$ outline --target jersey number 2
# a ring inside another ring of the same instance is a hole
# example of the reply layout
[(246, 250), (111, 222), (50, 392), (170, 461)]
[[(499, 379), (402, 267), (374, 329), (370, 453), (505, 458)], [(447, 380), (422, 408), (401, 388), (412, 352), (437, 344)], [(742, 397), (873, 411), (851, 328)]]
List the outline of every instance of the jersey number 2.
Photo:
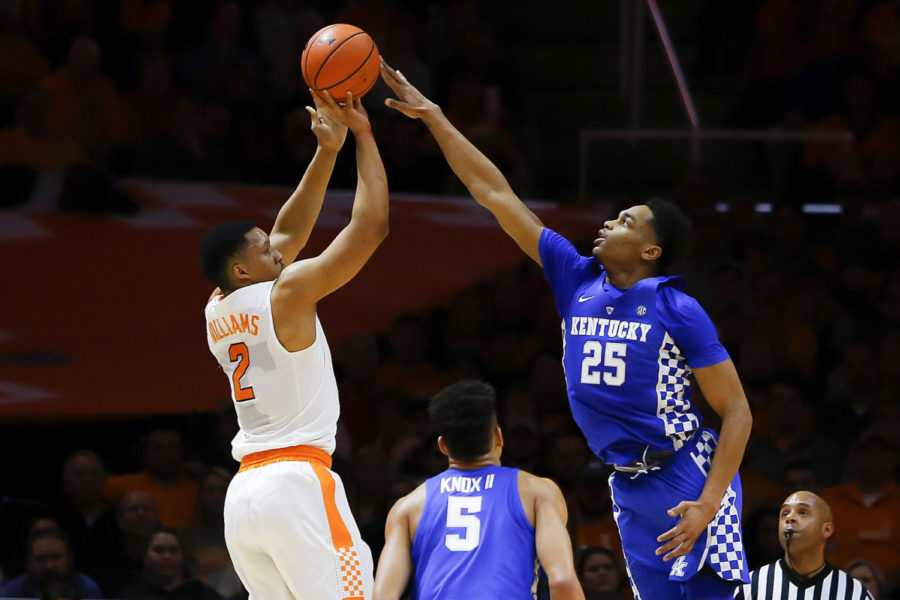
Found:
[(480, 520), (476, 513), (480, 513), (482, 506), (482, 496), (449, 496), (448, 499), (446, 524), (448, 528), (465, 528), (465, 535), (455, 534), (446, 534), (445, 539), (445, 546), (452, 551), (470, 551), (476, 548), (480, 541)]
[[(600, 384), (602, 374), (602, 382), (607, 385), (614, 386), (621, 386), (625, 380), (625, 370), (626, 364), (623, 358), (626, 354), (627, 348), (626, 344), (615, 342), (606, 342), (604, 354), (604, 345), (595, 340), (586, 341), (583, 347), (584, 358), (582, 364), (581, 383)], [(603, 372), (597, 369), (601, 364), (615, 370)]]
[(256, 398), (255, 397), (252, 386), (242, 387), (240, 383), (240, 379), (245, 373), (249, 365), (249, 350), (245, 343), (241, 342), (232, 344), (229, 348), (229, 359), (233, 362), (239, 362), (232, 375), (232, 378), (235, 400), (239, 402)]

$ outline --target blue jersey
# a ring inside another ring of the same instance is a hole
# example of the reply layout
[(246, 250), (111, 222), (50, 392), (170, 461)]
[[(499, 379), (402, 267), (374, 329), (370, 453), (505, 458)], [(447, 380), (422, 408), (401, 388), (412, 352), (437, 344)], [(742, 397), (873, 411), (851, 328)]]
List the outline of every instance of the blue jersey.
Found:
[(594, 452), (608, 464), (627, 464), (641, 459), (648, 446), (650, 452), (677, 450), (699, 429), (701, 417), (691, 403), (689, 377), (692, 369), (716, 364), (729, 358), (709, 317), (695, 300), (681, 291), (683, 283), (679, 277), (652, 277), (641, 280), (627, 290), (619, 290), (608, 282), (604, 268), (595, 259), (581, 256), (569, 241), (549, 229), (543, 229), (539, 249), (545, 275), (551, 286), (562, 321), (563, 339), (563, 360), (568, 396), (573, 416)]
[(426, 481), (426, 501), (413, 539), (411, 555), (415, 568), (413, 599), (493, 600), (505, 597), (512, 600), (528, 600), (536, 597), (537, 571), (534, 528), (527, 519), (518, 490), (518, 469), (494, 466), (473, 470), (450, 469)]

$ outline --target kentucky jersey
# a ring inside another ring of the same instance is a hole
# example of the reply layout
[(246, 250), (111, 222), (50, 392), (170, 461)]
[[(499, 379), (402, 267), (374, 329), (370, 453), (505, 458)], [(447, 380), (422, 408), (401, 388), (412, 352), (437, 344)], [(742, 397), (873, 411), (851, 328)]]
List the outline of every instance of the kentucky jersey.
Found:
[(411, 555), (415, 568), (413, 595), (414, 599), (493, 600), (500, 598), (515, 600), (528, 600), (536, 597), (537, 571), (534, 527), (529, 523), (522, 505), (517, 484), (518, 469), (495, 466), (489, 466), (475, 470), (450, 469), (426, 481), (426, 501), (413, 539)]
[(684, 282), (678, 277), (654, 277), (641, 280), (627, 290), (620, 290), (609, 284), (604, 268), (592, 257), (582, 257), (568, 240), (548, 229), (543, 229), (539, 249), (545, 275), (551, 286), (562, 321), (563, 339), (563, 360), (569, 400), (574, 419), (582, 430), (592, 450), (607, 464), (627, 465), (642, 458), (644, 451), (654, 452), (678, 450), (699, 429), (701, 418), (691, 403), (689, 378), (692, 368), (709, 366), (727, 359), (728, 354), (720, 343), (711, 320), (695, 300), (681, 291)]
[(247, 454), (299, 445), (305, 445), (320, 448), (331, 454), (335, 447), (336, 424), (339, 416), (338, 392), (329, 348), (321, 325), (316, 315), (316, 339), (310, 346), (302, 350), (291, 352), (284, 348), (275, 334), (270, 298), (274, 280), (243, 287), (226, 296), (216, 296), (206, 305), (207, 336), (209, 348), (218, 361), (229, 380), (240, 429), (232, 443), (232, 454), (238, 462)]

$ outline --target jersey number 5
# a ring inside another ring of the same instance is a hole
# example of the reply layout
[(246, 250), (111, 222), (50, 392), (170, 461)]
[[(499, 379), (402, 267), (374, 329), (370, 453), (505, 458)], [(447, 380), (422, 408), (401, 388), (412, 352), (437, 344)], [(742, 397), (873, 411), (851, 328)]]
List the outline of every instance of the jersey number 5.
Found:
[[(602, 382), (607, 385), (614, 386), (621, 386), (625, 380), (626, 363), (623, 358), (626, 354), (627, 348), (626, 344), (615, 342), (606, 342), (605, 349), (601, 342), (594, 340), (586, 341), (583, 348), (584, 357), (582, 364), (581, 383), (600, 384), (602, 374)], [(602, 364), (614, 371), (606, 371), (602, 373), (598, 368)]]
[(229, 359), (233, 362), (239, 362), (232, 375), (232, 379), (235, 401), (239, 402), (254, 399), (255, 397), (252, 386), (244, 387), (241, 386), (240, 379), (245, 373), (249, 365), (249, 350), (245, 343), (241, 342), (232, 344), (229, 348)]
[(482, 496), (449, 496), (448, 499), (446, 524), (448, 528), (465, 528), (465, 535), (455, 534), (446, 534), (445, 539), (445, 546), (452, 551), (470, 551), (476, 548), (480, 541), (480, 520), (476, 513), (480, 513), (482, 506)]

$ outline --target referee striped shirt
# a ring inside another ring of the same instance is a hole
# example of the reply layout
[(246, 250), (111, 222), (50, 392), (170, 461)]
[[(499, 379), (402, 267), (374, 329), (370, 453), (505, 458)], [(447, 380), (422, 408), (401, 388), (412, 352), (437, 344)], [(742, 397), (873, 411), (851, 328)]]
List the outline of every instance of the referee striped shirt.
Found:
[(785, 564), (784, 558), (750, 572), (751, 582), (735, 588), (734, 600), (874, 600), (863, 584), (846, 573), (826, 563), (824, 569), (809, 579), (803, 578)]

